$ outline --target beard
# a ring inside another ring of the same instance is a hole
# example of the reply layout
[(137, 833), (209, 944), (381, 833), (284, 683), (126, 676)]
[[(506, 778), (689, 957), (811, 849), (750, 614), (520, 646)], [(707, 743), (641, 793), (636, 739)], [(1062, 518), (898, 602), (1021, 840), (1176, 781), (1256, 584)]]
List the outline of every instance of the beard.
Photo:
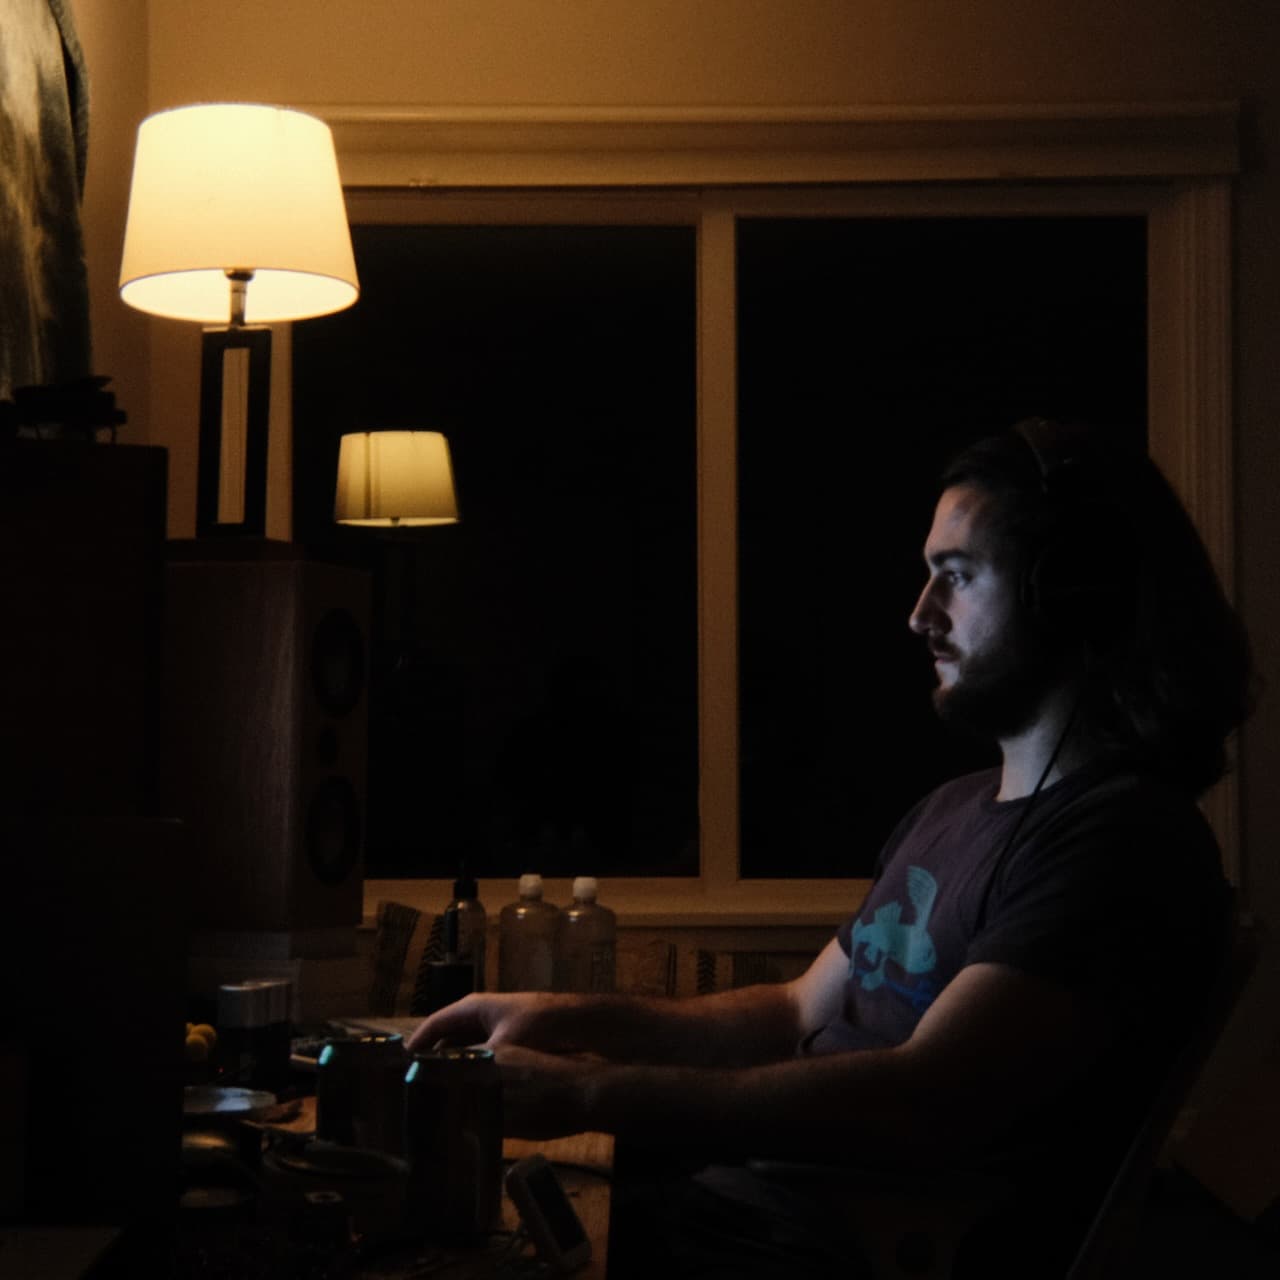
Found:
[(1014, 635), (1007, 632), (998, 645), (958, 659), (954, 682), (933, 690), (934, 708), (942, 721), (984, 738), (999, 739), (1015, 735), (1029, 727), (1038, 714), (1045, 697), (1059, 674), (1053, 653), (1029, 628), (1019, 627)]

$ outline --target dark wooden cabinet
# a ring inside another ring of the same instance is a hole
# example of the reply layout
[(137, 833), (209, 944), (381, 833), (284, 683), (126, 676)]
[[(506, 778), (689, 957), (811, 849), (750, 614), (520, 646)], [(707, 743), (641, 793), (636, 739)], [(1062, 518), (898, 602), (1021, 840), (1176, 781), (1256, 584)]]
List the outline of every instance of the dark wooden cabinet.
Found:
[(15, 440), (0, 444), (0, 675), (0, 730), (5, 764), (0, 771), (0, 810), (7, 814), (112, 815), (157, 813), (155, 785), (159, 726), (167, 456), (160, 447)]

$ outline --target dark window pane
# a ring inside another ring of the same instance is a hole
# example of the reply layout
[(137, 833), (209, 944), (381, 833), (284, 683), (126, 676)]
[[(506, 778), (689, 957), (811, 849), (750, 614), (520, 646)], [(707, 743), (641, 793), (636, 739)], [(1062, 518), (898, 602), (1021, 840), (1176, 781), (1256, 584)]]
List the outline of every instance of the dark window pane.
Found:
[[(295, 537), (317, 553), (368, 566), (374, 575), (367, 851), (369, 876), (451, 876), (464, 856), (477, 874), (697, 875), (695, 237), (688, 227), (363, 227), (352, 228), (363, 295), (350, 311), (296, 326), (294, 333)], [(452, 449), (462, 520), (457, 526), (376, 535), (331, 523), (338, 439), (344, 431), (381, 428), (443, 430)]]
[(909, 806), (939, 780), (995, 760), (991, 749), (951, 737), (935, 720), (929, 698), (934, 676), (923, 647), (905, 623), (924, 578), (920, 554), (936, 496), (934, 481), (945, 460), (962, 445), (1031, 414), (1099, 420), (1120, 430), (1145, 431), (1146, 335), (1145, 222), (1139, 218), (943, 218), (939, 219), (743, 219), (739, 225), (740, 674), (742, 874), (747, 877), (866, 876), (884, 840)]

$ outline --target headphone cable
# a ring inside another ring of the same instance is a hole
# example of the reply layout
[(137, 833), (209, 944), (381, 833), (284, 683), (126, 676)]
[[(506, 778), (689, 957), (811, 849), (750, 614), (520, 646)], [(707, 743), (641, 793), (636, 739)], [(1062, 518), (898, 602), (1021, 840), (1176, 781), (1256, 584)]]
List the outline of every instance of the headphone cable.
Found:
[(1076, 696), (1066, 721), (1051, 753), (1034, 787), (998, 855), (984, 889), (976, 920), (979, 927), (984, 923), (991, 891), (1021, 832), (1077, 720), (1083, 698), (1083, 691)]

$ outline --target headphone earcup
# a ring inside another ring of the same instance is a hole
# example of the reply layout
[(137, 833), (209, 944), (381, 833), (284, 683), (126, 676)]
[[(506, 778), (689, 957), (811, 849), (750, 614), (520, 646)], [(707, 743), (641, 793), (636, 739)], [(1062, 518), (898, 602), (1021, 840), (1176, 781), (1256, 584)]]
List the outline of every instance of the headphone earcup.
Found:
[(1080, 636), (1097, 643), (1113, 634), (1131, 606), (1134, 587), (1132, 531), (1097, 507), (1060, 515), (1049, 538), (1030, 556), (1019, 578), (1019, 595), (1024, 611), (1037, 625), (1067, 636)]
[(1020, 570), (1018, 582), (1018, 594), (1019, 604), (1024, 614), (1034, 622), (1041, 623), (1042, 617), (1040, 579), (1042, 558), (1040, 550), (1036, 550), (1027, 560)]
[(1016, 423), (1013, 430), (1024, 442), (1038, 474), (1045, 503), (1045, 523), (1036, 542), (1029, 549), (1019, 575), (1019, 599), (1024, 611), (1037, 625), (1104, 645), (1133, 606), (1136, 549), (1134, 529), (1126, 511), (1117, 503), (1108, 483), (1068, 428), (1046, 419), (1032, 418)]

